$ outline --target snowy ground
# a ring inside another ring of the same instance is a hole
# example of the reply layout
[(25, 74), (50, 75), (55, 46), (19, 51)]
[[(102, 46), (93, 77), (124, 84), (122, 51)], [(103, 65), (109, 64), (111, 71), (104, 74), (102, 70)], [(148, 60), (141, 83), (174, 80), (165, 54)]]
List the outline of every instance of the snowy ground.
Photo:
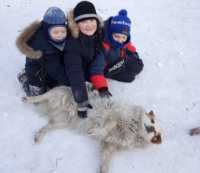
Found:
[[(144, 105), (148, 110), (153, 109), (156, 113), (162, 127), (164, 136), (162, 145), (156, 146), (150, 146), (144, 149), (139, 149), (122, 153), (116, 156), (111, 166), (110, 173), (119, 173), (123, 172), (130, 173), (189, 173), (197, 173), (200, 169), (200, 136), (192, 137), (188, 136), (188, 129), (200, 124), (200, 46), (200, 38), (199, 34), (200, 28), (200, 0), (153, 0), (149, 1), (141, 0), (126, 0), (120, 1), (112, 0), (108, 1), (96, 0), (95, 3), (99, 13), (105, 18), (116, 13), (121, 8), (126, 8), (129, 12), (129, 16), (133, 19), (132, 39), (136, 45), (145, 65), (144, 70), (132, 84), (123, 84), (115, 81), (110, 82), (112, 92), (115, 98), (127, 102)], [(16, 79), (16, 74), (24, 67), (24, 57), (17, 50), (14, 43), (16, 37), (24, 27), (34, 20), (40, 18), (48, 7), (53, 5), (60, 6), (64, 11), (74, 6), (79, 1), (61, 0), (0, 0), (0, 51), (1, 55), (0, 62), (0, 111), (0, 173), (81, 173), (85, 172), (90, 173), (97, 173), (99, 161), (99, 149), (95, 142), (87, 138), (73, 134), (66, 130), (62, 130), (51, 133), (46, 136), (43, 143), (39, 145), (33, 144), (33, 136), (37, 129), (46, 123), (44, 119), (40, 118), (34, 108), (23, 104), (20, 99), (23, 94)]]

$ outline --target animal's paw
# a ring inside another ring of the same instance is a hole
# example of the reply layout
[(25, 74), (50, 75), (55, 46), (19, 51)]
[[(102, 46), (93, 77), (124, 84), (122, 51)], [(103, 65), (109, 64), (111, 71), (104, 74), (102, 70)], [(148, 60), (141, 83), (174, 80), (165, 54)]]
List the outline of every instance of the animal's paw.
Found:
[(25, 97), (22, 97), (22, 101), (25, 103), (29, 102), (28, 101), (28, 97), (27, 96), (23, 96)]
[(108, 172), (108, 168), (104, 165), (101, 165), (100, 168), (99, 173), (107, 173)]
[(88, 136), (89, 135), (92, 136), (97, 133), (96, 132), (96, 131), (94, 127), (93, 127), (91, 128), (87, 131)]
[(41, 143), (42, 139), (42, 135), (40, 131), (39, 131), (35, 134), (34, 138), (34, 142), (37, 144)]
[(88, 135), (99, 140), (100, 139), (104, 138), (105, 134), (106, 134), (104, 129), (100, 129), (95, 127), (91, 128), (87, 131), (87, 133)]
[(191, 136), (200, 134), (200, 127), (196, 128), (194, 128), (189, 131), (191, 132), (189, 132)]

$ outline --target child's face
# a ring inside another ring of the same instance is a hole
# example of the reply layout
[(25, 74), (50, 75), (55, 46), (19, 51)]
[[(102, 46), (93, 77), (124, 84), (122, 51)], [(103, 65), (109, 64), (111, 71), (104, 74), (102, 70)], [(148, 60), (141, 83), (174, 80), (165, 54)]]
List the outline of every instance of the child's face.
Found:
[(127, 35), (119, 33), (115, 33), (113, 34), (112, 35), (113, 39), (118, 42), (121, 43), (122, 43), (126, 42), (128, 37), (127, 36)]
[(56, 41), (56, 40), (59, 41), (65, 39), (67, 35), (67, 32), (66, 27), (62, 26), (55, 26), (57, 27), (52, 27), (49, 32), (50, 32), (50, 37), (51, 35), (52, 39)]
[(97, 23), (96, 19), (88, 19), (86, 20), (85, 20), (78, 22), (78, 26), (81, 32), (86, 35), (89, 36), (95, 35), (93, 34), (96, 32), (97, 28)]

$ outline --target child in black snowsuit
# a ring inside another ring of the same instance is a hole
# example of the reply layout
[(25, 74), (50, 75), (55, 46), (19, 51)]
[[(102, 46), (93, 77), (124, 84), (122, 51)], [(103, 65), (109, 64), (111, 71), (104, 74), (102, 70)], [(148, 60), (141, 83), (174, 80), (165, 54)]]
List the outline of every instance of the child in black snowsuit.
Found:
[(66, 75), (63, 60), (63, 52), (66, 41), (67, 31), (66, 22), (66, 18), (64, 12), (60, 9), (56, 7), (50, 7), (46, 12), (41, 22), (36, 21), (24, 30), (22, 34), (18, 37), (17, 42), (17, 46), (22, 53), (26, 55), (25, 72), (17, 76), (22, 85), (25, 91), (27, 96), (32, 96), (39, 95), (43, 93), (48, 89), (58, 85), (69, 85), (68, 79)]
[[(77, 103), (78, 107), (78, 115), (83, 118), (87, 116), (87, 109), (92, 107), (89, 103), (88, 98), (85, 81), (90, 81), (96, 89), (98, 89), (100, 96), (109, 96), (111, 95), (107, 87), (107, 83), (104, 77), (103, 66), (99, 64), (94, 63), (98, 53), (102, 51), (102, 27), (101, 25), (102, 23), (96, 12), (94, 5), (90, 2), (86, 1), (82, 1), (77, 4), (75, 8), (68, 14), (68, 18), (69, 28), (71, 31), (72, 36), (68, 38), (65, 48), (64, 59), (65, 66), (65, 70), (67, 74), (74, 98)], [(99, 80), (102, 82), (99, 84), (95, 83)], [(92, 71), (89, 69), (94, 69)]]
[[(125, 10), (120, 10), (118, 15), (113, 17), (111, 17), (107, 20), (105, 21), (104, 26), (104, 40), (103, 42), (104, 52), (97, 57), (96, 60), (96, 64), (103, 64), (104, 68), (104, 72), (106, 77), (117, 80), (123, 82), (132, 82), (135, 78), (135, 76), (141, 72), (144, 66), (142, 60), (140, 59), (135, 47), (131, 42), (130, 39), (131, 38), (130, 34), (131, 22), (129, 18), (127, 16), (127, 11)], [(101, 84), (101, 81), (97, 82)]]

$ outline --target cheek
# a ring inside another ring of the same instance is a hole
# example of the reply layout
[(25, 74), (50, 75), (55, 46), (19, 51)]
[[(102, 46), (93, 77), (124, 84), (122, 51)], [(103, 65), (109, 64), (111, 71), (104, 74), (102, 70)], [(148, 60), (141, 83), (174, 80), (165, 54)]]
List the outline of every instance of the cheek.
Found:
[(85, 29), (85, 24), (81, 23), (78, 23), (78, 28), (79, 26), (80, 31), (84, 31)]
[(66, 37), (67, 36), (67, 32), (61, 32), (60, 36), (62, 37)]
[(127, 40), (127, 38), (123, 38), (122, 41), (122, 42), (126, 42)]
[(113, 39), (118, 42), (119, 42), (119, 41), (118, 37), (113, 36)]
[(93, 29), (96, 30), (97, 30), (97, 25), (96, 21), (93, 25)]
[(58, 33), (53, 32), (49, 34), (52, 36), (50, 37), (54, 38), (58, 37)]

